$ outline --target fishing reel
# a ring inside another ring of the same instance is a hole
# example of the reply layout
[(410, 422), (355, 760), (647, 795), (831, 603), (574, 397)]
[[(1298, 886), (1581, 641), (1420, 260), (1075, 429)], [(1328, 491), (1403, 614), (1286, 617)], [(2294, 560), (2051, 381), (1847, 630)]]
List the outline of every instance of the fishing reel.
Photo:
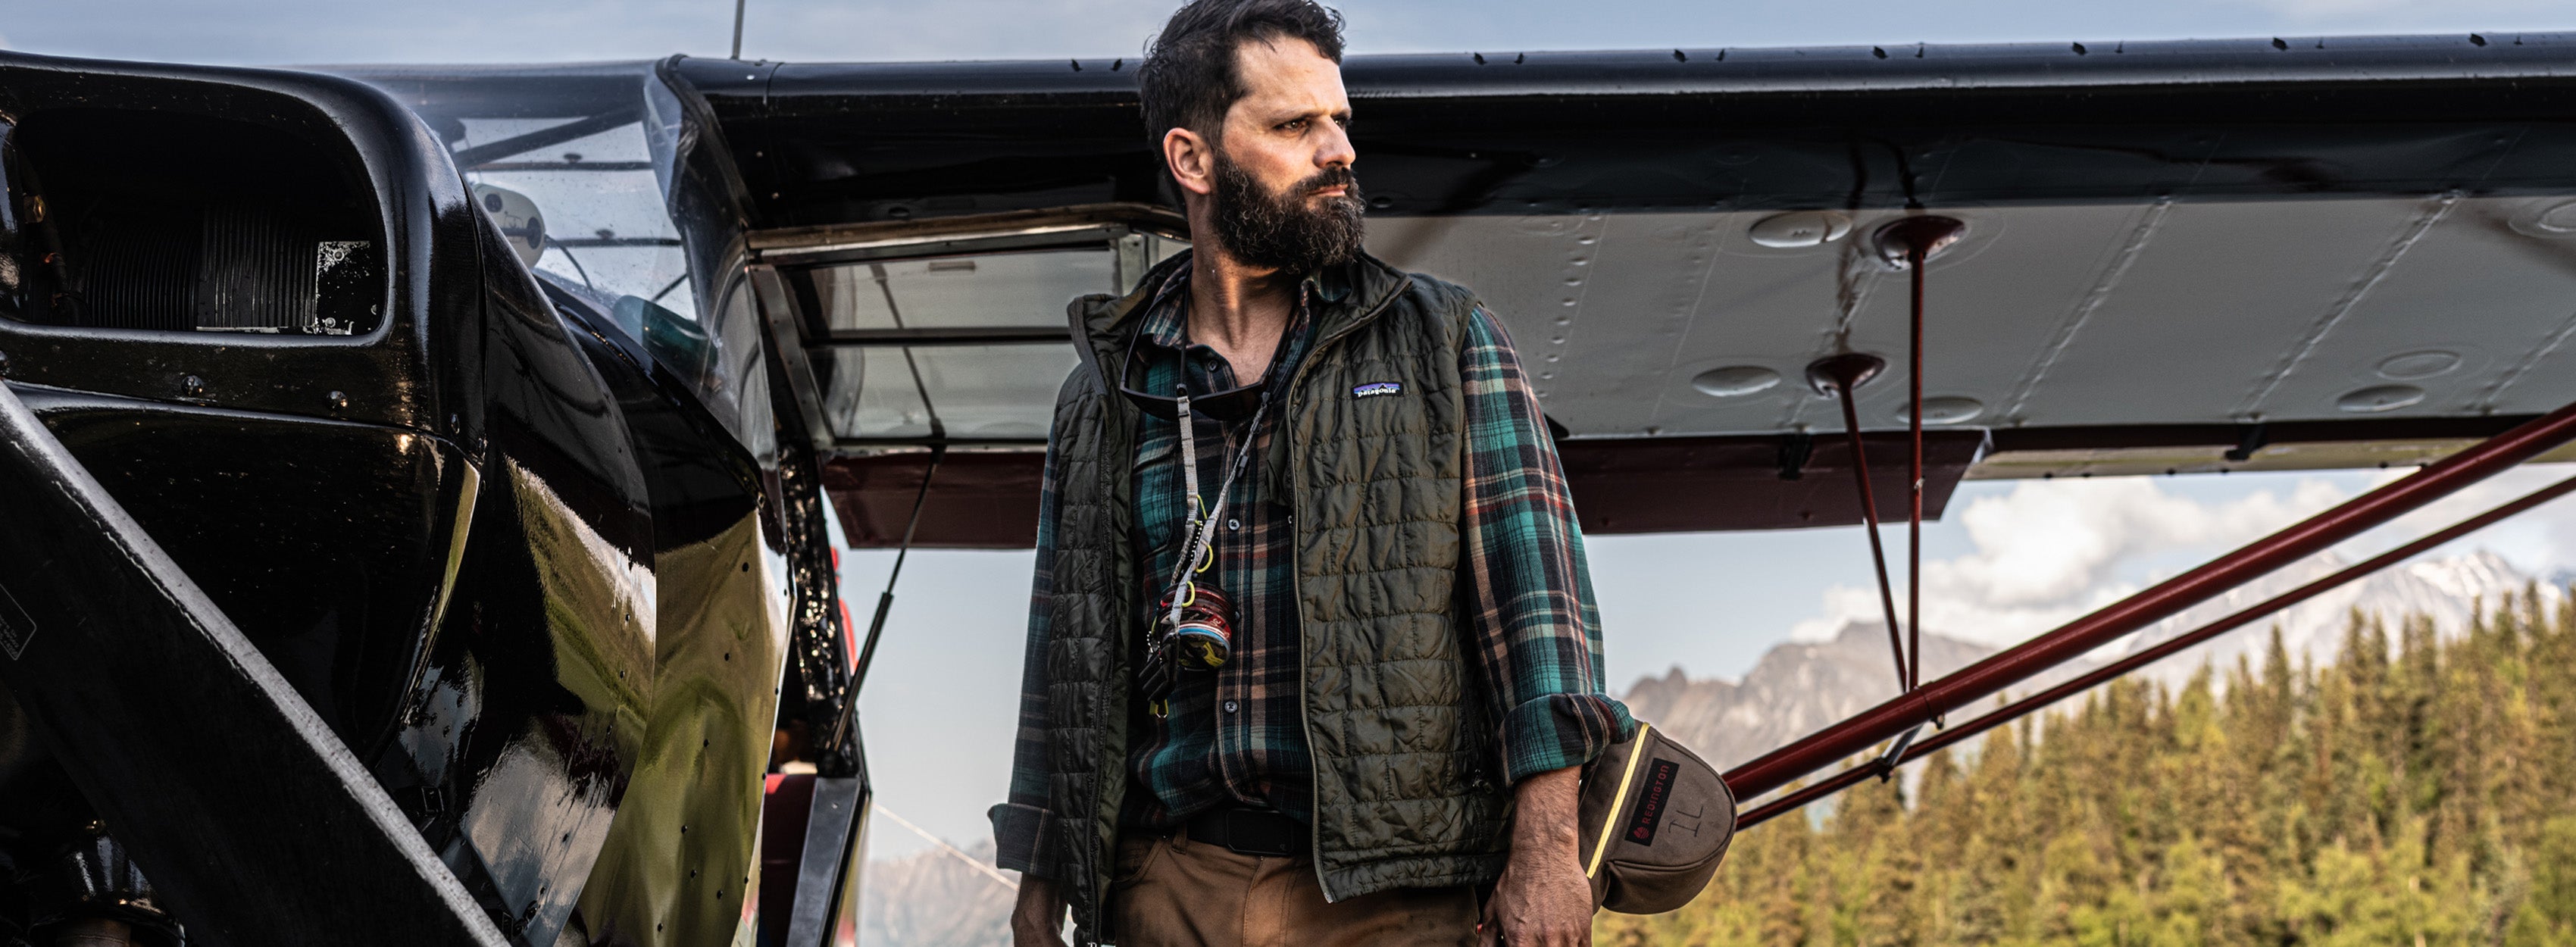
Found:
[(1179, 672), (1211, 672), (1229, 662), (1232, 652), (1232, 615), (1230, 603), (1219, 591), (1185, 583), (1176, 593), (1182, 597), (1176, 614), (1171, 593), (1157, 604), (1157, 620), (1141, 683), (1146, 694), (1148, 710), (1157, 718), (1169, 715), (1169, 697)]
[(1231, 657), (1232, 613), (1230, 602), (1223, 594), (1211, 588), (1190, 584), (1183, 587), (1182, 594), (1187, 596), (1180, 603), (1175, 622), (1172, 597), (1168, 594), (1158, 603), (1157, 610), (1163, 617), (1158, 621), (1155, 639), (1161, 652), (1160, 657), (1171, 667), (1184, 670), (1212, 671), (1226, 664)]

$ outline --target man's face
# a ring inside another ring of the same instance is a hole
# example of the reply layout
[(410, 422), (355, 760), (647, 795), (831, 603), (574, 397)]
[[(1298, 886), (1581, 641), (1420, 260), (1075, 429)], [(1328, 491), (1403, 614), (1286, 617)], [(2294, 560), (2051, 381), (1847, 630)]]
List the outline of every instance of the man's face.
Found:
[(1350, 111), (1338, 66), (1305, 40), (1283, 39), (1273, 42), (1248, 42), (1238, 48), (1238, 70), (1247, 93), (1230, 107), (1214, 157), (1213, 210), (1218, 239), (1237, 260), (1251, 266), (1301, 273), (1347, 261), (1360, 247), (1364, 233), (1362, 196), (1350, 168), (1356, 157), (1346, 132)]

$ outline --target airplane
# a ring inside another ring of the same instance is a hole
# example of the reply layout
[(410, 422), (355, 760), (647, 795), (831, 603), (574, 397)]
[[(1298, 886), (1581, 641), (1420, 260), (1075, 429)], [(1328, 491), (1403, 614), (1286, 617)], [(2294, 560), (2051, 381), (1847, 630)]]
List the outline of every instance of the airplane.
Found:
[[(852, 944), (871, 790), (856, 704), (893, 590), (864, 624), (839, 600), (835, 549), (1028, 547), (1053, 392), (1077, 361), (1061, 312), (1075, 294), (1120, 291), (1189, 241), (1139, 119), (1129, 60), (794, 64), (694, 57), (607, 64), (234, 69), (0, 54), (0, 786), (0, 939), (48, 944)], [(1345, 66), (1375, 255), (1474, 287), (1508, 327), (1538, 387), (1588, 533), (1761, 530), (1936, 520), (1962, 480), (2420, 467), (2363, 497), (1950, 676), (1921, 681), (1886, 594), (1898, 697), (1727, 773), (1747, 828), (2068, 688), (1969, 721), (1948, 716), (2031, 675), (2520, 462), (2568, 459), (2576, 416), (2576, 34), (1351, 56)]]

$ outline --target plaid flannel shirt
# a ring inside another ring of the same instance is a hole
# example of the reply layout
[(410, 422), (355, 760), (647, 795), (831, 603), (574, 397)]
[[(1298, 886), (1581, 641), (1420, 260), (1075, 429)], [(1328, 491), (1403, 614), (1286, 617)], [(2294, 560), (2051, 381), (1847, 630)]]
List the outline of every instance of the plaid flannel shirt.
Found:
[[(1558, 460), (1538, 405), (1504, 329), (1481, 307), (1474, 313), (1460, 354), (1470, 453), (1462, 514), (1462, 633), (1492, 719), (1499, 719), (1508, 780), (1583, 764), (1632, 729), (1626, 709), (1605, 693), (1599, 624), (1578, 527)], [(1233, 602), (1234, 654), (1215, 672), (1184, 673), (1170, 696), (1169, 715), (1158, 720), (1133, 699), (1127, 765), (1132, 781), (1120, 818), (1127, 829), (1168, 830), (1201, 811), (1228, 803), (1264, 803), (1311, 822), (1311, 762), (1302, 725), (1293, 541), (1287, 507), (1258, 467), (1276, 418), (1264, 421), (1247, 470), (1239, 475), (1220, 520), (1209, 577)], [(1008, 801), (993, 811), (999, 866), (1047, 875), (1050, 855), (1041, 848), (1067, 814), (1048, 812), (1047, 695), (1044, 665), (1059, 466), (1051, 449), (1043, 486), (1020, 719)], [(1171, 581), (1187, 514), (1176, 421), (1145, 417), (1134, 467), (1137, 521), (1128, 536), (1146, 570), (1138, 627), (1152, 626), (1151, 608)], [(1145, 315), (1138, 347), (1146, 363), (1145, 390), (1166, 390), (1185, 382), (1195, 394), (1233, 388), (1238, 380), (1221, 355), (1185, 339), (1186, 268), (1158, 290)], [(1198, 425), (1201, 492), (1211, 501), (1247, 422), (1220, 425), (1202, 417)], [(1278, 369), (1290, 375), (1312, 342), (1303, 291)]]

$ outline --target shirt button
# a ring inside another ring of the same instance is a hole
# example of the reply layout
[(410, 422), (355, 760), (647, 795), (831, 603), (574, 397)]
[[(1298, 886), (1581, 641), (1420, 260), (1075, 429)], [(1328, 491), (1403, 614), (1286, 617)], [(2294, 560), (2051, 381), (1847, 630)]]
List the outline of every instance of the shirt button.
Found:
[(1222, 707), (1224, 712), (1228, 714), (1236, 713), (1239, 709), (1239, 705), (1237, 701), (1229, 699), (1223, 702)]
[(1226, 524), (1227, 528), (1231, 531), (1239, 530), (1241, 526), (1239, 519), (1233, 518), (1229, 518)]

